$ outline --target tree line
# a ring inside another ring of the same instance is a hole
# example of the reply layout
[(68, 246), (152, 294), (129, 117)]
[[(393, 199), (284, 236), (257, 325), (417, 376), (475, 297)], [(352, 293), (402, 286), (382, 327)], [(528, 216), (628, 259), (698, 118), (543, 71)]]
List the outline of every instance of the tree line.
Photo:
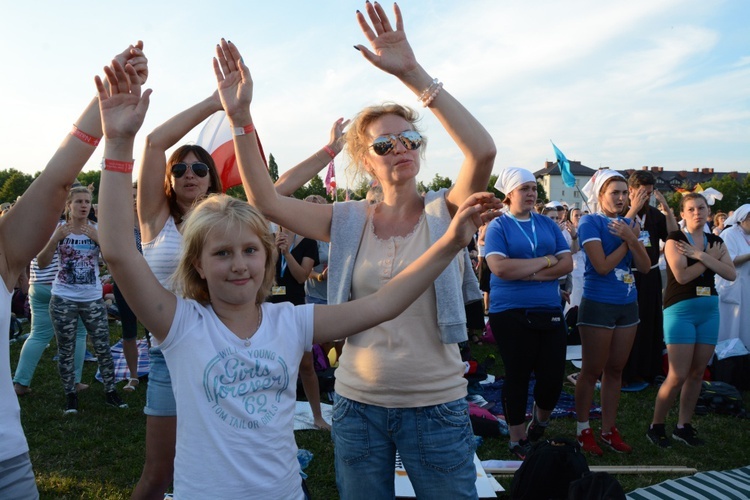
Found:
[[(750, 175), (746, 175), (743, 182), (736, 180), (727, 175), (715, 176), (708, 182), (700, 184), (705, 189), (712, 187), (723, 194), (723, 199), (716, 202), (712, 209), (713, 214), (719, 211), (727, 213), (750, 200)], [(12, 169), (0, 170), (0, 203), (14, 203), (40, 174), (40, 171), (32, 175)], [(293, 194), (295, 198), (303, 199), (311, 195), (319, 195), (332, 201), (332, 197), (327, 194), (323, 179), (319, 174)], [(336, 199), (340, 201), (346, 199), (359, 200), (364, 199), (370, 186), (368, 179), (362, 178), (355, 186), (348, 189), (337, 188)], [(418, 181), (418, 189), (423, 192), (450, 187), (454, 182), (448, 177), (436, 174), (429, 183)], [(94, 185), (93, 202), (97, 203), (100, 178), (99, 169), (79, 173), (78, 180), (82, 185)], [(682, 194), (676, 191), (666, 195), (667, 201), (676, 214), (680, 214), (678, 208)], [(274, 182), (279, 179), (278, 166), (272, 153), (269, 157), (269, 174)], [(227, 194), (245, 200), (245, 194), (241, 185), (228, 189)], [(493, 174), (490, 179), (487, 190), (502, 198), (502, 194), (493, 188), (498, 176)], [(550, 201), (540, 183), (538, 183), (538, 199), (546, 202)], [(338, 176), (343, 177), (343, 171)]]

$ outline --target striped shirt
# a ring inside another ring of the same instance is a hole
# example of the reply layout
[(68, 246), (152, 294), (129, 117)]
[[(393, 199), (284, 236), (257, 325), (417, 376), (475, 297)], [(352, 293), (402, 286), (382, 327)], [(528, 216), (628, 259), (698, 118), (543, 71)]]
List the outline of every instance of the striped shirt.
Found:
[(182, 236), (175, 224), (174, 219), (170, 216), (159, 234), (152, 241), (142, 244), (143, 254), (151, 270), (162, 285), (167, 289), (174, 290), (170, 283), (170, 279), (177, 267), (182, 246)]
[(31, 262), (29, 284), (42, 284), (51, 285), (57, 273), (59, 258), (56, 251), (49, 266), (40, 269), (36, 258), (35, 256)]

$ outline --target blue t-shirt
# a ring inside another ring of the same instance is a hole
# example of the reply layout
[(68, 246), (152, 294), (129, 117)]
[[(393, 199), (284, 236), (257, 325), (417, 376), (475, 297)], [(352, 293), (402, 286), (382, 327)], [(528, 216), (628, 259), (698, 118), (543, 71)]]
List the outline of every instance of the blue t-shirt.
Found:
[[(556, 223), (550, 218), (532, 212), (529, 220), (517, 220), (507, 213), (493, 220), (488, 226), (485, 237), (485, 250), (486, 256), (497, 254), (509, 259), (528, 259), (550, 255), (558, 256), (571, 250)], [(536, 281), (504, 280), (493, 274), (490, 279), (490, 312), (496, 313), (511, 309), (522, 308), (526, 309), (541, 308), (551, 309), (560, 308), (560, 298), (558, 280), (540, 282)]]
[[(633, 260), (632, 254), (629, 249), (624, 257), (611, 272), (603, 276), (596, 271), (587, 254), (585, 263), (583, 297), (598, 302), (617, 305), (629, 304), (637, 300), (637, 293), (631, 267)], [(582, 249), (587, 242), (598, 240), (601, 243), (605, 256), (610, 254), (618, 248), (623, 242), (621, 238), (611, 233), (608, 226), (612, 219), (602, 214), (591, 214), (581, 217), (578, 229), (579, 239)], [(619, 220), (630, 224), (632, 220), (619, 216)]]

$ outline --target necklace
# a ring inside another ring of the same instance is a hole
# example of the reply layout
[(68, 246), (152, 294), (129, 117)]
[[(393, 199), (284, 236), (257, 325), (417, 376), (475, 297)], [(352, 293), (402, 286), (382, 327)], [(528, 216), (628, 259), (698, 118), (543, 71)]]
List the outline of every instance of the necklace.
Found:
[(262, 319), (262, 309), (260, 305), (257, 305), (258, 311), (258, 321), (256, 326), (256, 330), (250, 335), (246, 338), (244, 340), (243, 338), (245, 347), (249, 347), (251, 344), (251, 338), (259, 329), (261, 325)]

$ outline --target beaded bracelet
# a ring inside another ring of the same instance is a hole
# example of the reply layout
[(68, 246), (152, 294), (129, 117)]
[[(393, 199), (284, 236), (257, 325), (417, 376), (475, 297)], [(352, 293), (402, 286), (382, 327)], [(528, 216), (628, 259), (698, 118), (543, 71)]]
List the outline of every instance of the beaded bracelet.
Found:
[(428, 98), (422, 101), (423, 107), (427, 107), (432, 103), (435, 98), (440, 92), (443, 86), (443, 84), (441, 81), (433, 91)]
[(429, 96), (433, 89), (433, 88), (437, 86), (439, 82), (437, 78), (433, 79), (429, 86), (418, 96), (417, 100), (418, 102), (422, 102), (428, 96)]
[(83, 142), (94, 147), (98, 145), (101, 139), (90, 135), (82, 131), (73, 123), (73, 127), (69, 134)]

